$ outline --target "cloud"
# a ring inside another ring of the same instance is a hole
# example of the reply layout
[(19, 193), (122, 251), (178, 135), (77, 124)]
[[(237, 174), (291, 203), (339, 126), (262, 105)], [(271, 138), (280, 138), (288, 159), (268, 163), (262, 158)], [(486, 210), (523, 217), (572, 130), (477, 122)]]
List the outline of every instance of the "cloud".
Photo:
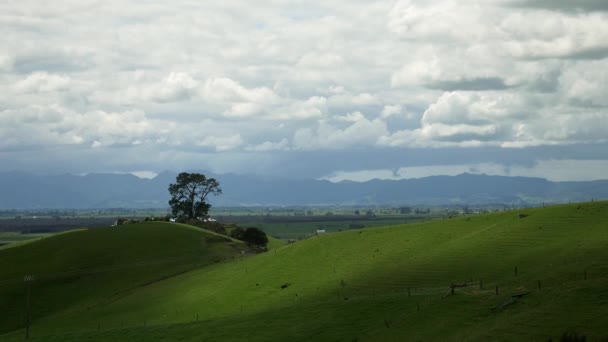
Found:
[(308, 67), (324, 69), (329, 68), (333, 68), (340, 67), (344, 63), (344, 59), (339, 55), (331, 53), (307, 53), (298, 60), (297, 65), (299, 67)]
[(15, 87), (17, 91), (24, 92), (48, 92), (64, 90), (69, 86), (71, 81), (69, 77), (65, 76), (50, 74), (43, 72), (37, 72), (27, 76), (26, 78), (16, 83)]
[[(109, 151), (121, 150), (125, 170), (161, 170), (203, 158), (219, 170), (241, 170), (255, 156), (280, 169), (288, 155), (307, 156), (327, 152), (350, 157), (343, 163), (358, 163), (361, 150), (370, 151), (365, 158), (383, 164), (373, 153), (395, 156), (390, 151), (433, 149), (435, 154), (452, 149), (447, 159), (459, 149), (495, 148), (504, 152), (515, 148), (540, 154), (533, 147), (602, 145), (608, 135), (606, 89), (608, 18), (604, 2), (592, 0), (578, 2), (530, 0), (454, 1), (399, 0), (392, 2), (332, 1), (321, 4), (264, 0), (253, 3), (165, 1), (80, 2), (61, 0), (44, 7), (30, 1), (0, 3), (0, 24), (4, 39), (0, 51), (0, 148), (5, 151), (55, 151), (54, 156), (68, 165), (84, 161), (117, 165)], [(138, 161), (142, 150), (147, 152), (145, 162), (129, 168), (125, 163)], [(79, 159), (60, 158), (61, 153), (73, 155), (77, 149)], [(299, 169), (312, 170), (312, 162), (303, 162)], [(12, 161), (25, 158), (11, 153)]]
[(215, 148), (214, 149), (219, 152), (228, 151), (237, 148), (243, 144), (243, 140), (239, 134), (228, 136), (207, 136), (200, 140), (194, 143), (198, 146)]
[(383, 108), (381, 115), (382, 118), (387, 118), (396, 115), (400, 114), (402, 111), (402, 106), (398, 105), (385, 105)]
[(314, 129), (307, 128), (297, 130), (294, 135), (293, 142), (293, 148), (301, 150), (334, 149), (342, 149), (351, 147), (375, 145), (377, 140), (382, 136), (388, 133), (387, 128), (385, 123), (379, 119), (369, 120), (359, 113), (352, 113), (345, 116), (346, 120), (342, 120), (350, 123), (347, 127), (341, 128), (325, 121), (319, 121), (318, 126)]
[(484, 34), (482, 29), (481, 20), (483, 17), (482, 7), (454, 1), (441, 1), (431, 2), (404, 0), (400, 0), (395, 3), (389, 14), (388, 29), (402, 39), (413, 40), (424, 40), (428, 39), (439, 40), (464, 40), (475, 39)]
[(568, 12), (573, 12), (577, 13), (589, 11), (593, 12), (596, 11), (608, 11), (608, 3), (603, 0), (580, 0), (575, 2), (566, 0), (519, 0), (517, 1), (513, 1), (508, 5), (515, 7), (531, 8), (540, 9), (545, 9)]
[(246, 151), (258, 152), (279, 151), (285, 151), (289, 150), (289, 141), (285, 138), (277, 142), (268, 141), (255, 145), (250, 145), (245, 148)]
[(102, 102), (112, 102), (120, 104), (135, 104), (155, 102), (169, 102), (186, 101), (195, 95), (199, 82), (192, 78), (192, 76), (184, 72), (171, 72), (161, 80), (156, 80), (152, 77), (146, 76), (144, 72), (139, 71), (135, 73), (131, 84), (124, 90), (96, 96), (96, 99)]
[(608, 107), (608, 97), (605, 95), (608, 94), (608, 59), (582, 63), (578, 63), (564, 73), (559, 80), (559, 84), (565, 95), (571, 102), (584, 106)]
[(276, 94), (270, 89), (266, 87), (260, 87), (249, 89), (244, 87), (237, 82), (229, 78), (211, 78), (206, 81), (202, 90), (202, 94), (205, 99), (221, 102), (228, 102), (234, 100), (261, 103), (270, 103), (276, 100)]
[(11, 55), (5, 54), (0, 54), (0, 71), (9, 71), (13, 68), (13, 64), (14, 62)]
[(602, 125), (597, 126), (601, 120), (608, 120), (608, 113), (602, 110), (581, 108), (566, 106), (549, 111), (523, 97), (511, 94), (467, 92), (446, 92), (436, 102), (429, 106), (422, 116), (420, 128), (394, 132), (379, 139), (378, 143), (383, 146), (433, 146), (437, 147), (454, 146), (468, 147), (486, 145), (496, 145), (506, 147), (519, 147), (559, 144), (603, 142), (602, 135), (608, 134), (608, 128)]

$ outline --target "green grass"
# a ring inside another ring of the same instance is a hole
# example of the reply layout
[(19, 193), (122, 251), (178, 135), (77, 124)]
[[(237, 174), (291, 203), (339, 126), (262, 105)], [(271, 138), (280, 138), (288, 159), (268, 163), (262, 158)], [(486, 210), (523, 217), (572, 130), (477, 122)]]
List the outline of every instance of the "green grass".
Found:
[(88, 309), (117, 299), (152, 283), (204, 265), (223, 261), (237, 256), (243, 244), (195, 227), (170, 223), (150, 222), (123, 226), (74, 231), (60, 234), (17, 247), (0, 250), (0, 311), (6, 313), (0, 321), (0, 331), (5, 332), (21, 326), (24, 313), (24, 275), (34, 275), (36, 279), (32, 287), (33, 317), (44, 317), (69, 308)]
[[(388, 341), (419, 340), (538, 340), (557, 339), (564, 332), (578, 332), (593, 340), (608, 338), (608, 222), (608, 202), (595, 202), (498, 213), (390, 227), (355, 230), (321, 235), (293, 244), (280, 246), (260, 255), (212, 264), (134, 289), (108, 300), (99, 300), (92, 305), (81, 299), (70, 301), (50, 312), (38, 312), (32, 324), (33, 341), (112, 341), (233, 340), (237, 341), (300, 340)], [(508, 300), (513, 293), (530, 293), (502, 310), (492, 310)], [(469, 282), (472, 286), (456, 289), (455, 295), (448, 295), (448, 285), (457, 282)], [(30, 250), (22, 264), (29, 265), (44, 258)], [(45, 300), (47, 283), (39, 283), (39, 296), (34, 298), (34, 304)], [(21, 339), (23, 331), (14, 331), (0, 337), (10, 341)], [(53, 239), (45, 240), (10, 250), (17, 251)], [(14, 292), (15, 302), (23, 303), (23, 294)], [(61, 287), (57, 287), (58, 295), (65, 295)], [(146, 246), (135, 254), (145, 253)], [(0, 263), (6, 257), (0, 253)], [(494, 294), (498, 285), (500, 294)]]
[(287, 241), (278, 239), (270, 236), (268, 236), (268, 242), (267, 246), (268, 250), (273, 250), (283, 246), (287, 244)]
[(40, 239), (51, 236), (52, 234), (45, 233), (37, 234), (25, 234), (17, 232), (0, 232), (0, 249), (4, 249), (20, 245)]

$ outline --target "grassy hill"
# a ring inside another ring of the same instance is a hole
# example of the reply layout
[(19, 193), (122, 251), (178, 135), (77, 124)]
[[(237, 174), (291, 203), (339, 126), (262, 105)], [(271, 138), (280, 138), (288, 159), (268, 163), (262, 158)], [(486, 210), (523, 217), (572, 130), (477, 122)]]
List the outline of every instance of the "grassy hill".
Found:
[[(267, 253), (207, 265), (161, 281), (152, 282), (106, 300), (72, 300), (50, 312), (39, 313), (32, 326), (33, 341), (107, 341), (124, 340), (141, 341), (260, 340), (342, 340), (346, 341), (459, 340), (558, 340), (563, 333), (576, 332), (596, 341), (608, 337), (608, 201), (506, 212), (390, 227), (366, 229), (323, 235), (274, 249)], [(24, 266), (45, 258), (32, 250), (21, 252)], [(23, 331), (13, 331), (1, 337), (9, 341), (22, 339)], [(127, 243), (143, 253), (148, 249), (138, 245), (143, 232)], [(10, 294), (15, 305), (23, 303), (22, 291)], [(450, 284), (467, 285), (450, 293)], [(34, 303), (44, 303), (46, 293), (42, 292)], [(87, 289), (98, 292), (98, 284), (92, 281)], [(64, 244), (76, 257), (85, 251), (71, 251), (72, 244)], [(44, 240), (10, 250), (34, 247)], [(108, 292), (113, 279), (108, 271)], [(35, 286), (46, 289), (46, 280)], [(60, 295), (70, 293), (57, 286)], [(0, 253), (0, 262), (13, 265), (4, 261), (5, 255)], [(81, 284), (71, 291), (84, 291)], [(174, 247), (166, 246), (168, 254)]]
[(220, 262), (240, 254), (243, 244), (208, 231), (180, 224), (155, 222), (147, 222), (113, 227), (72, 231), (48, 237), (19, 246), (0, 250), (0, 312), (7, 313), (0, 318), (0, 332), (6, 332), (23, 326), (24, 308), (24, 275), (33, 275), (36, 280), (32, 286), (32, 316), (40, 318), (65, 310), (90, 309), (129, 294), (140, 288), (206, 264)]

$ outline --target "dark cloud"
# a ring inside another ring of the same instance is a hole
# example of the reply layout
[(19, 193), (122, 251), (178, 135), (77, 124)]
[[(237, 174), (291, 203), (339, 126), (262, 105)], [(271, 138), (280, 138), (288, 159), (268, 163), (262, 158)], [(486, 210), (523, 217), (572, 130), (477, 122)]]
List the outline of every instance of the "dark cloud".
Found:
[(544, 9), (568, 12), (585, 12), (608, 11), (608, 1), (604, 0), (522, 0), (520, 1), (515, 1), (511, 4), (512, 6), (529, 8)]
[(559, 78), (561, 74), (561, 70), (557, 69), (550, 72), (542, 75), (536, 79), (532, 79), (524, 86), (528, 89), (535, 92), (546, 93), (552, 93), (558, 91), (559, 82)]
[(455, 91), (459, 90), (466, 91), (474, 91), (497, 90), (504, 90), (510, 88), (503, 79), (496, 77), (485, 77), (480, 78), (475, 78), (456, 80), (439, 81), (428, 84), (427, 86), (432, 89), (437, 89), (447, 91)]
[(568, 58), (577, 59), (587, 59), (591, 60), (596, 59), (603, 59), (607, 57), (608, 57), (608, 47), (603, 47), (605, 48), (600, 48), (588, 49), (580, 51), (577, 52), (569, 55)]
[(22, 74), (27, 74), (39, 71), (64, 73), (69, 72), (84, 71), (93, 66), (93, 62), (81, 56), (48, 52), (41, 52), (37, 54), (25, 55), (16, 57), (13, 66), (15, 71)]

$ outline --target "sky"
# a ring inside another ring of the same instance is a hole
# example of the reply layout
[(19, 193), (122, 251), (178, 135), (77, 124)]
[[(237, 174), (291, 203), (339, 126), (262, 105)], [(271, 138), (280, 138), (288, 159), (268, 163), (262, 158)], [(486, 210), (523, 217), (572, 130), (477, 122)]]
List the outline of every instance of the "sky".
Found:
[(462, 172), (541, 177), (556, 181), (608, 179), (608, 2), (604, 0), (367, 1), (359, 0), (328, 0), (323, 2), (270, 0), (226, 1), (59, 0), (53, 1), (0, 1), (0, 172), (19, 171), (48, 174), (63, 173), (128, 172), (149, 178), (162, 171), (205, 170), (216, 173), (254, 174), (269, 177), (364, 181), (372, 178), (401, 179)]

